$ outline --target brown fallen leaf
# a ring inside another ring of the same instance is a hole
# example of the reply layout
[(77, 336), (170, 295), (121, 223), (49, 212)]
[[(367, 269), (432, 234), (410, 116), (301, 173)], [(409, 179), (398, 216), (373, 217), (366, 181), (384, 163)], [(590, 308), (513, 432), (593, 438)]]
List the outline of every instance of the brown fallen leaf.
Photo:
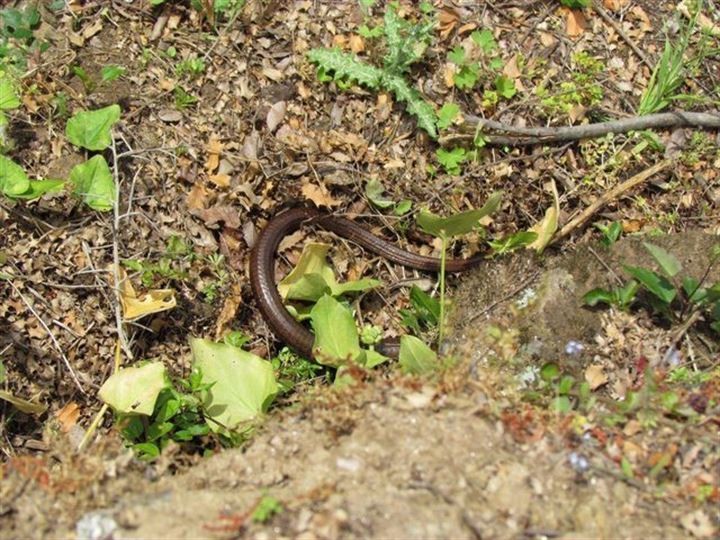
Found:
[(80, 409), (77, 403), (71, 401), (55, 413), (56, 418), (60, 424), (62, 433), (68, 433), (76, 424), (80, 414)]
[(176, 300), (174, 296), (175, 291), (171, 289), (158, 289), (150, 290), (140, 295), (137, 294), (124, 268), (119, 268), (118, 271), (120, 279), (120, 301), (123, 313), (123, 320), (129, 321), (135, 320), (151, 314), (174, 308), (176, 305)]
[(205, 164), (205, 168), (208, 173), (212, 173), (216, 171), (219, 165), (220, 156), (224, 147), (224, 146), (215, 135), (212, 135), (207, 146), (208, 157)]
[(266, 117), (266, 121), (267, 127), (269, 132), (274, 132), (277, 127), (281, 124), (284, 118), (286, 111), (287, 107), (287, 103), (284, 101), (279, 101), (271, 106), (268, 112)]
[(230, 176), (226, 174), (214, 174), (207, 177), (216, 186), (221, 188), (225, 188), (229, 187), (230, 183)]
[(205, 203), (206, 205), (208, 195), (208, 191), (203, 185), (199, 183), (195, 183), (188, 194), (186, 201), (187, 205), (190, 210), (196, 210), (205, 208)]
[(211, 227), (223, 222), (228, 227), (235, 229), (239, 229), (241, 225), (238, 210), (232, 206), (222, 205), (217, 205), (209, 208), (195, 210), (191, 213), (203, 220), (206, 226)]
[(628, 4), (629, 0), (603, 0), (603, 5), (607, 10), (612, 11), (617, 11)]
[(219, 340), (226, 334), (229, 329), (228, 327), (236, 317), (237, 311), (242, 304), (241, 286), (239, 282), (235, 281), (232, 285), (228, 295), (226, 296), (220, 313), (216, 321), (215, 328), (215, 339)]
[(324, 206), (328, 207), (337, 206), (342, 203), (340, 200), (333, 198), (326, 187), (321, 185), (316, 185), (308, 182), (303, 185), (301, 189), (303, 196), (314, 203), (317, 207)]
[(609, 377), (605, 373), (603, 367), (599, 365), (591, 365), (586, 368), (584, 373), (584, 377), (586, 381), (590, 386), (591, 390), (594, 390), (607, 383)]
[(570, 37), (577, 37), (583, 34), (587, 27), (587, 21), (582, 11), (578, 10), (566, 9), (566, 34)]
[(362, 37), (354, 33), (349, 39), (350, 50), (356, 54), (365, 51), (365, 43)]

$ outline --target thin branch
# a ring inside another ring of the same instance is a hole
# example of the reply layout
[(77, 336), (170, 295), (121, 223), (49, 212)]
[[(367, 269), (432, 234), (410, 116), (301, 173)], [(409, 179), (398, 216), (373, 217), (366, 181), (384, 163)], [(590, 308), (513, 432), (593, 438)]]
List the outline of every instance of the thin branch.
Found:
[(593, 215), (609, 202), (617, 198), (630, 189), (644, 182), (656, 174), (668, 168), (672, 164), (671, 160), (665, 159), (639, 173), (611, 189), (606, 192), (576, 217), (564, 226), (553, 238), (552, 243), (556, 243), (561, 239), (569, 235), (571, 232), (585, 224)]
[(545, 144), (572, 141), (603, 136), (609, 133), (624, 133), (635, 130), (687, 127), (695, 127), (713, 129), (720, 129), (720, 114), (679, 111), (653, 114), (603, 122), (572, 126), (527, 128), (514, 126), (466, 114), (464, 128), (468, 133), (452, 134), (441, 138), (439, 143), (444, 144), (460, 139), (472, 139), (477, 135), (481, 135), (487, 144), (516, 146)]
[(631, 38), (626, 34), (622, 28), (607, 12), (599, 2), (596, 0), (593, 3), (593, 8), (615, 31), (625, 42), (645, 65), (652, 71), (654, 67), (652, 64)]
[(15, 292), (33, 315), (38, 321), (50, 338), (53, 344), (60, 355), (73, 381), (82, 394), (87, 394), (84, 389), (63, 350), (52, 331), (39, 314), (35, 310), (22, 293), (14, 284), (10, 279), (6, 281)]

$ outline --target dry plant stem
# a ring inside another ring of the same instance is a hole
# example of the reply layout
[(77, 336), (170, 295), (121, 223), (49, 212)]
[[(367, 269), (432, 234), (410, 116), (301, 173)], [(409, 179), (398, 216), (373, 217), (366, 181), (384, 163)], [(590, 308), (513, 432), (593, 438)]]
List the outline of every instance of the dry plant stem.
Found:
[(627, 191), (644, 182), (656, 174), (668, 168), (673, 161), (665, 159), (616, 186), (602, 195), (601, 197), (563, 227), (554, 237), (551, 244), (554, 244), (563, 238), (567, 236), (576, 229), (582, 226), (597, 212), (610, 201), (614, 200)]
[(596, 0), (593, 3), (593, 8), (617, 33), (633, 51), (644, 64), (652, 71), (654, 67), (648, 59), (635, 43), (624, 31), (621, 27), (607, 12), (599, 2)]
[[(488, 145), (512, 145), (516, 146), (545, 144), (572, 141), (603, 136), (609, 133), (624, 133), (635, 130), (687, 127), (695, 127), (713, 129), (720, 129), (720, 113), (704, 113), (681, 111), (673, 111), (604, 122), (572, 126), (527, 128), (514, 126), (466, 114), (464, 128), (472, 133), (453, 134), (440, 138), (440, 143), (445, 144), (461, 139), (465, 140), (474, 138), (478, 130)], [(502, 133), (497, 135), (483, 131)]]
[(10, 286), (20, 298), (33, 315), (38, 321), (50, 338), (61, 357), (73, 381), (82, 394), (86, 394), (86, 393), (62, 348), (54, 335), (48, 326), (27, 300), (18, 288), (14, 284), (11, 280), (7, 280)]
[(115, 316), (119, 342), (122, 349), (130, 360), (133, 356), (125, 330), (121, 308), (120, 290), (121, 282), (119, 271), (120, 264), (119, 255), (119, 244), (118, 233), (120, 225), (120, 211), (119, 207), (120, 195), (120, 188), (119, 175), (117, 165), (117, 153), (114, 139), (111, 146), (113, 158), (113, 163), (112, 172), (115, 185), (115, 198), (113, 206), (113, 222), (112, 233), (113, 255), (113, 276), (115, 300)]

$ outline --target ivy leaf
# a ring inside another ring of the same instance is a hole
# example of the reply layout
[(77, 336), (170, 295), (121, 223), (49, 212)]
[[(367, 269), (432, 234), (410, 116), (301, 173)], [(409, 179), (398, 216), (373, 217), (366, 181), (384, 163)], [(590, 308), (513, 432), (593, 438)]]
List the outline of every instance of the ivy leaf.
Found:
[(66, 135), (72, 144), (89, 150), (100, 151), (109, 147), (112, 141), (111, 136), (111, 131), (112, 127), (120, 118), (120, 107), (115, 104), (104, 108), (92, 111), (86, 111), (78, 112), (69, 119), (66, 126)]
[(247, 426), (267, 410), (278, 392), (278, 387), (271, 363), (242, 349), (223, 343), (216, 343), (205, 339), (191, 338), (190, 343), (194, 367), (201, 373), (203, 385), (207, 385), (207, 389), (202, 392), (203, 410), (213, 431), (223, 433)]
[(456, 214), (445, 218), (433, 214), (426, 210), (421, 210), (417, 218), (418, 225), (426, 232), (435, 236), (442, 237), (452, 237), (468, 233), (478, 226), (478, 221), (482, 218), (491, 214), (497, 210), (500, 204), (502, 197), (502, 192), (494, 192), (488, 199), (485, 205), (479, 209), (462, 212)]
[(141, 366), (125, 368), (121, 368), (107, 379), (100, 389), (98, 396), (116, 412), (126, 414), (138, 414), (150, 416), (153, 412), (157, 398), (161, 391), (169, 385), (166, 375), (165, 367), (162, 362), (152, 362)]
[(358, 333), (352, 313), (347, 307), (328, 295), (323, 295), (312, 309), (310, 313), (313, 328), (315, 332), (315, 340), (313, 348), (313, 354), (318, 363), (334, 367), (338, 367), (359, 358), (363, 351), (360, 349)]
[(82, 198), (84, 202), (94, 210), (103, 211), (107, 211), (112, 210), (115, 200), (115, 183), (108, 165), (103, 156), (96, 155), (85, 162), (77, 165), (71, 170), (69, 179), (74, 185), (74, 192)]
[(30, 181), (22, 167), (7, 157), (0, 155), (0, 192), (10, 197), (14, 197), (19, 196), (26, 192), (30, 187)]

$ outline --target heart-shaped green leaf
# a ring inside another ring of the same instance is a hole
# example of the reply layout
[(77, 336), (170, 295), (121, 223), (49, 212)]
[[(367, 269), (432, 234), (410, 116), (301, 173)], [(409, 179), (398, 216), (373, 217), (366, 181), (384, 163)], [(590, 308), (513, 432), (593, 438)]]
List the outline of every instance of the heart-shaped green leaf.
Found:
[(26, 192), (30, 187), (30, 182), (25, 172), (22, 167), (7, 157), (0, 155), (0, 192), (10, 197), (14, 197), (19, 196)]
[(313, 354), (317, 362), (321, 364), (336, 367), (357, 360), (362, 351), (359, 344), (359, 336), (352, 313), (347, 307), (328, 295), (323, 295), (310, 312), (312, 326), (315, 332), (315, 340), (313, 348)]
[(85, 162), (77, 165), (70, 171), (70, 180), (74, 186), (74, 193), (82, 197), (85, 203), (95, 210), (102, 211), (107, 211), (112, 210), (115, 200), (115, 184), (109, 167), (103, 156), (97, 154)]
[(99, 397), (114, 410), (119, 413), (128, 414), (138, 414), (150, 416), (153, 412), (157, 398), (160, 392), (169, 385), (166, 375), (165, 368), (162, 362), (152, 362), (136, 367), (122, 368), (108, 378), (99, 390)]
[(104, 108), (92, 111), (86, 111), (78, 112), (69, 119), (66, 126), (66, 135), (72, 144), (91, 150), (98, 151), (106, 149), (112, 143), (111, 134), (112, 126), (119, 120), (121, 111), (119, 106), (115, 104)]
[(203, 394), (203, 409), (212, 431), (221, 432), (237, 430), (248, 426), (268, 409), (278, 391), (278, 386), (270, 362), (234, 346), (198, 338), (190, 338), (194, 366), (200, 370), (203, 385), (211, 385)]

